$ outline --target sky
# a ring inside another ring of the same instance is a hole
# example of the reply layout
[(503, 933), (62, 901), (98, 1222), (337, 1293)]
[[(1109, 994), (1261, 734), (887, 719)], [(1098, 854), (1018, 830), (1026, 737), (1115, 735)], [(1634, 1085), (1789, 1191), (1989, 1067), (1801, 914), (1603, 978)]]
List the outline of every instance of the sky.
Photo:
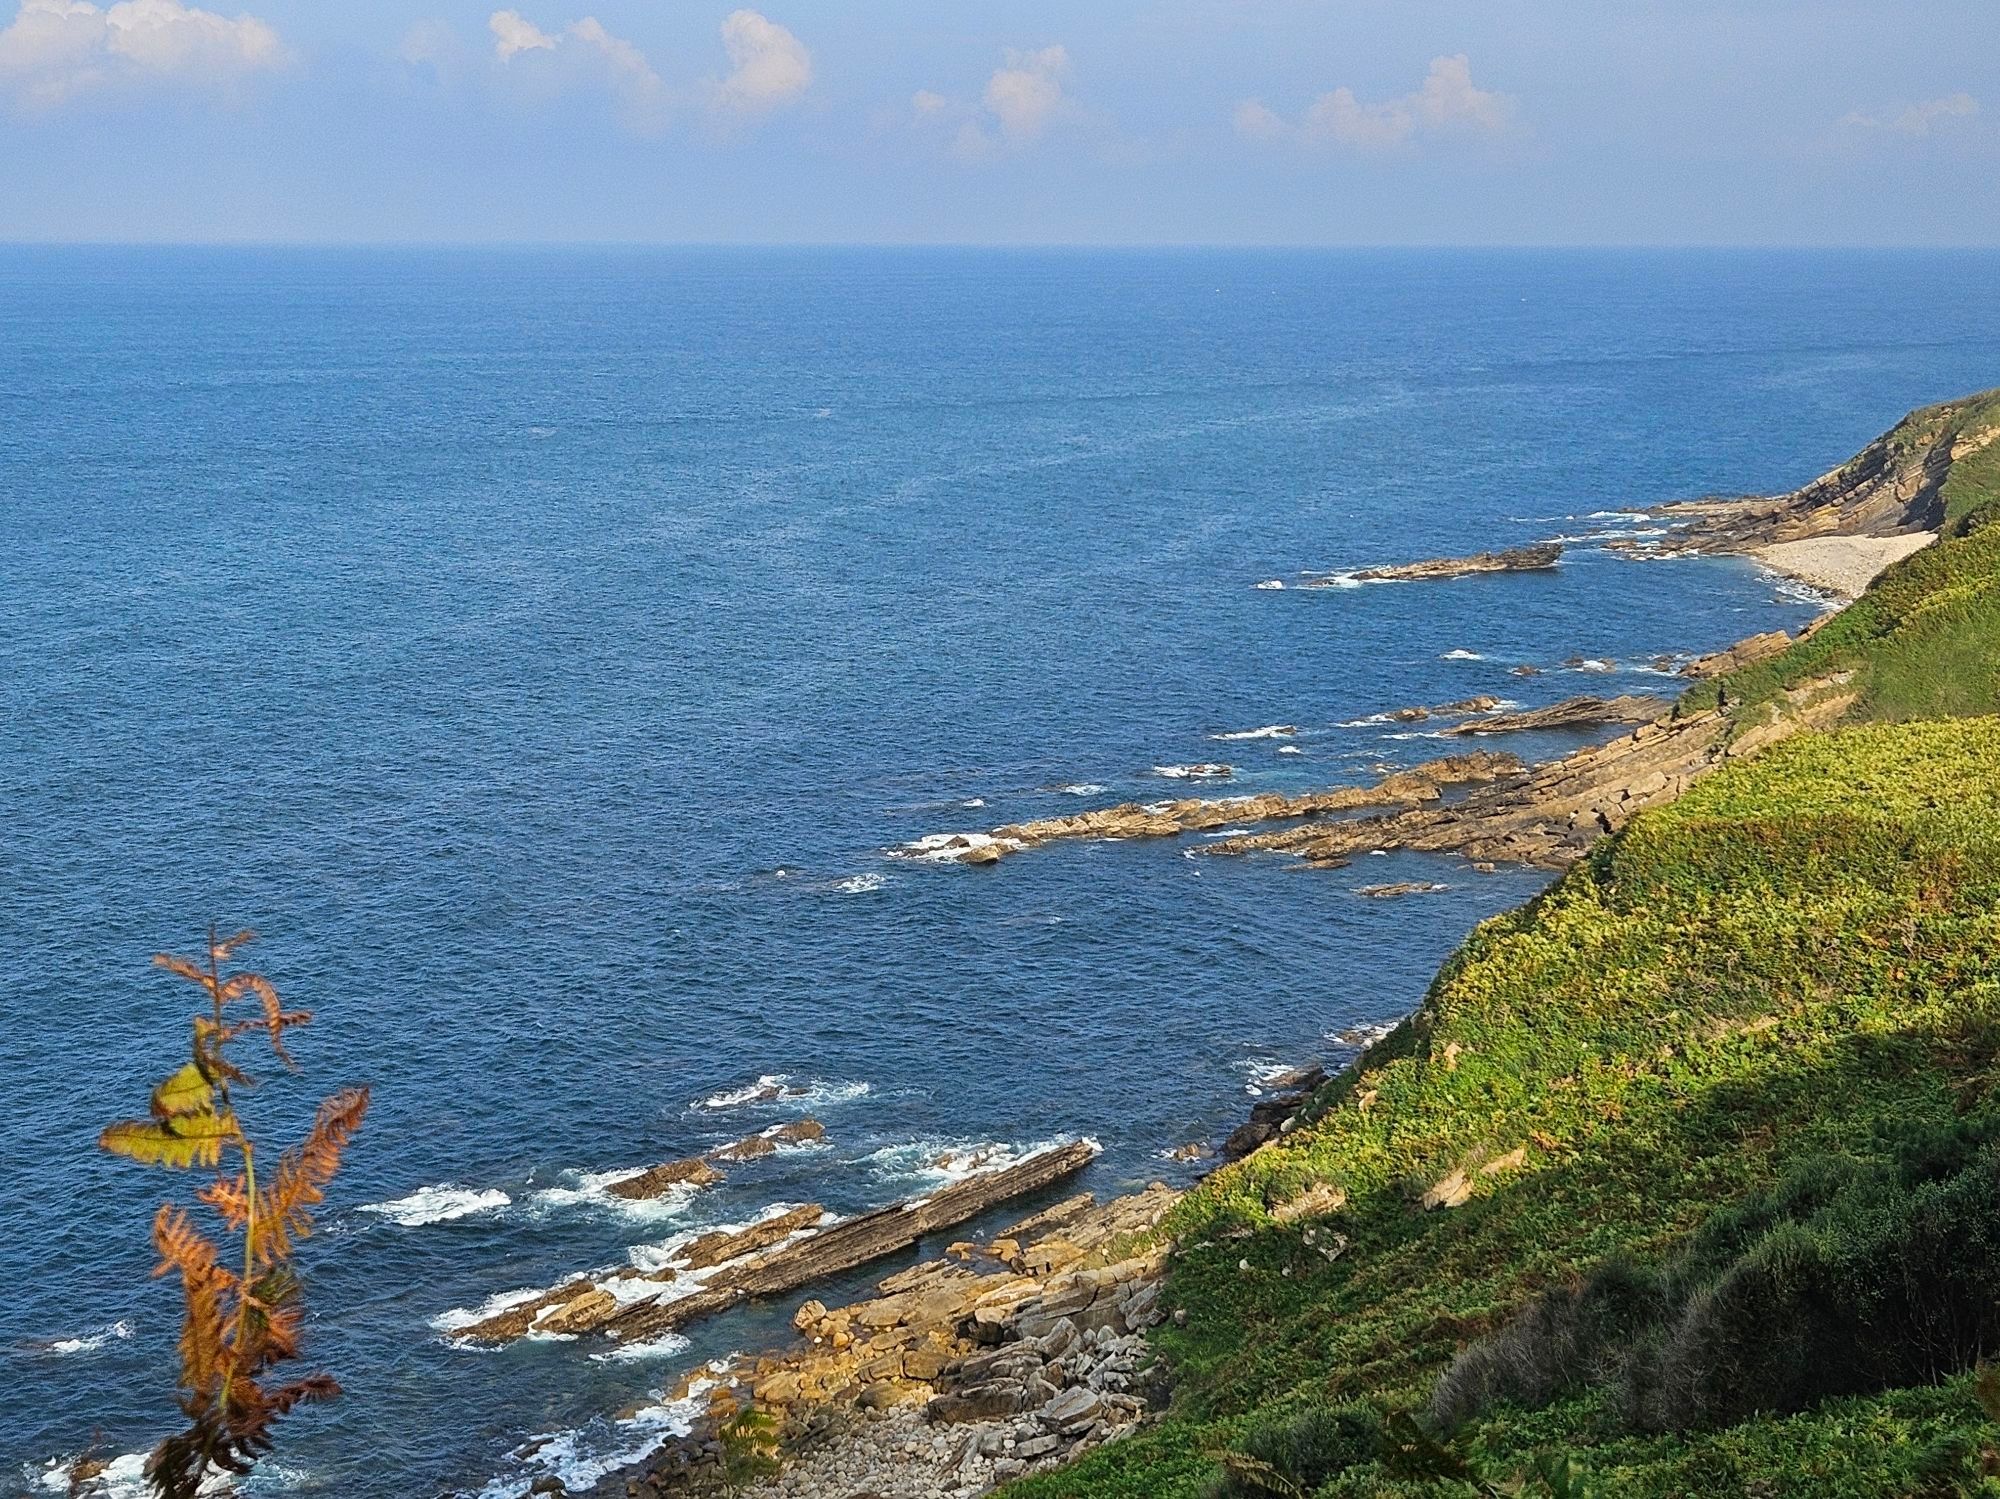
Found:
[(1475, 245), (2000, 245), (2000, 0), (1011, 0), (714, 0), (242, 0), (212, 10), (186, 0), (0, 0), (0, 241), (488, 242)]

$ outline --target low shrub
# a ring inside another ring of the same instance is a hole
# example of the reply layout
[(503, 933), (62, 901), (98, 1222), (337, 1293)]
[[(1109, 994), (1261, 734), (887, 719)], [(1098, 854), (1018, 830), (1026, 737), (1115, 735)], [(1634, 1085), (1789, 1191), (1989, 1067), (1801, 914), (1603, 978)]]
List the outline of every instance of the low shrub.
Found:
[(1885, 1159), (1830, 1158), (1802, 1163), (1776, 1189), (1714, 1214), (1677, 1258), (1657, 1275), (1614, 1262), (1575, 1288), (1541, 1299), (1507, 1327), (1465, 1350), (1435, 1388), (1431, 1413), (1449, 1429), (1501, 1403), (1537, 1409), (1593, 1386), (1611, 1391), (1627, 1425), (1641, 1432), (1724, 1427), (1760, 1413), (1802, 1411), (1831, 1398), (1930, 1383), (1971, 1368), (2000, 1347), (2000, 1152), (1993, 1120), (1944, 1128), (1903, 1142)]
[(1364, 1405), (1345, 1405), (1331, 1408), (1310, 1408), (1254, 1426), (1242, 1441), (1240, 1452), (1223, 1455), (1223, 1469), (1208, 1487), (1208, 1499), (1263, 1499), (1276, 1495), (1292, 1499), (1311, 1494), (1330, 1479), (1352, 1467), (1375, 1461), (1384, 1447), (1381, 1417)]

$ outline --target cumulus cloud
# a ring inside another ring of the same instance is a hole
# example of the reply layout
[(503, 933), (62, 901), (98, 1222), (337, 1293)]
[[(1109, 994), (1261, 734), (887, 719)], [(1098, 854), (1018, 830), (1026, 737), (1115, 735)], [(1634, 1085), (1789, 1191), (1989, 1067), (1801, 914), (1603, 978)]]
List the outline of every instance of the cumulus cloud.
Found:
[(910, 107), (919, 124), (942, 121), (957, 125), (951, 142), (954, 154), (966, 161), (986, 160), (1038, 140), (1055, 122), (1077, 113), (1065, 89), (1071, 61), (1064, 46), (1052, 45), (1033, 50), (1006, 49), (1001, 66), (990, 75), (976, 103), (959, 101), (928, 89), (913, 94)]
[(46, 108), (99, 86), (154, 80), (206, 87), (225, 87), (255, 73), (280, 68), (290, 59), (277, 33), (268, 23), (247, 14), (232, 18), (170, 0), (123, 0), (104, 9), (83, 0), (20, 0), (16, 16), (0, 34), (0, 89), (28, 108)]
[(1980, 111), (1979, 102), (1967, 93), (1960, 92), (1913, 104), (1884, 116), (1876, 116), (1857, 111), (1845, 116), (1840, 123), (1849, 128), (1883, 132), (1913, 138), (1927, 137), (1950, 122), (1975, 117)]
[(638, 133), (654, 133), (666, 127), (673, 106), (669, 90), (638, 46), (609, 32), (596, 18), (587, 16), (568, 24), (558, 35), (546, 32), (513, 10), (496, 11), (488, 18), (497, 60), (510, 67), (547, 67), (555, 71), (547, 82), (559, 88), (600, 90), (610, 97), (623, 124)]
[(752, 10), (733, 11), (724, 21), (720, 33), (733, 70), (714, 86), (714, 103), (720, 111), (740, 115), (760, 115), (790, 102), (805, 92), (813, 78), (809, 50), (791, 31)]
[(495, 39), (494, 46), (496, 55), (503, 61), (523, 52), (554, 50), (558, 44), (557, 39), (542, 31), (514, 10), (500, 10), (489, 16), (489, 27)]
[(1006, 65), (994, 72), (983, 91), (983, 103), (996, 119), (1002, 134), (1015, 141), (1031, 140), (1039, 136), (1064, 103), (1063, 78), (1071, 65), (1065, 47), (1055, 45), (1031, 52), (1007, 51)]
[(1346, 86), (1318, 96), (1294, 123), (1254, 99), (1239, 104), (1234, 115), (1235, 131), (1247, 138), (1267, 140), (1293, 135), (1306, 142), (1363, 152), (1380, 152), (1410, 146), (1427, 136), (1502, 134), (1513, 125), (1517, 104), (1510, 96), (1474, 85), (1467, 56), (1462, 54), (1433, 58), (1422, 85), (1413, 92), (1382, 101), (1365, 102)]

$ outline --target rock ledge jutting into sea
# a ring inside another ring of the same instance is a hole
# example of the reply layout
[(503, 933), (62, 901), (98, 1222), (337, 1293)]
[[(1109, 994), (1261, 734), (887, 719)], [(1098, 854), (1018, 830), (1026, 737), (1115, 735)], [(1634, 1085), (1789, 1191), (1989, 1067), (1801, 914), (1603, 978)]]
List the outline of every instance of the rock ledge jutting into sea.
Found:
[(1444, 558), (1359, 570), (1350, 576), (1360, 582), (1423, 581), (1444, 580), (1484, 573), (1545, 570), (1557, 566), (1563, 554), (1562, 543), (1547, 542), (1456, 558)]

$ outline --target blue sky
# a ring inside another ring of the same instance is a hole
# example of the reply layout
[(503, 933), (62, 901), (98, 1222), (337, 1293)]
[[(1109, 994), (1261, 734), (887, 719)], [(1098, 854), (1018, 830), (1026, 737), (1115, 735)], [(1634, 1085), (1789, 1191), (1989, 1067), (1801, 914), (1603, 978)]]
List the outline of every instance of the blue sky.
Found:
[(117, 0), (0, 0), (0, 239), (137, 240), (1487, 244), (2000, 244), (2000, 5), (1994, 0), (1737, 0), (1095, 0), (974, 5), (960, 0), (512, 0), (505, 7), (445, 0)]

